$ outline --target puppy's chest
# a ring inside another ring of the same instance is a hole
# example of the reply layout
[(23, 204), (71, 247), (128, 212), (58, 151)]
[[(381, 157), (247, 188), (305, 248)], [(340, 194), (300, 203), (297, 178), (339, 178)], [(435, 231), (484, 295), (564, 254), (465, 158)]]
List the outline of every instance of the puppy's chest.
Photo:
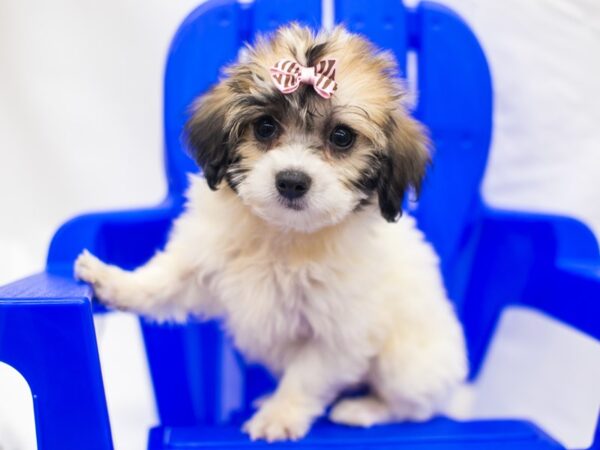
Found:
[(344, 292), (348, 286), (344, 270), (340, 267), (324, 261), (293, 261), (285, 258), (267, 257), (259, 255), (245, 255), (230, 258), (211, 280), (211, 291), (222, 305), (224, 318), (228, 330), (233, 336), (238, 346), (252, 357), (264, 360), (265, 354), (281, 352), (285, 348), (308, 339), (325, 330), (332, 332), (332, 326), (343, 312), (344, 305), (349, 299), (344, 297)]

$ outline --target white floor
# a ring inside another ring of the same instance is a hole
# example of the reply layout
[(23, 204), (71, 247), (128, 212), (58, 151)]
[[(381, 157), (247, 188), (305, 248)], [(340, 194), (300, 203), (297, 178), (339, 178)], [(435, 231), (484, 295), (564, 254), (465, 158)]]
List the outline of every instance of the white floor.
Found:
[[(91, 0), (0, 0), (0, 237), (0, 284), (42, 268), (48, 241), (56, 227), (67, 218), (85, 210), (124, 208), (155, 203), (162, 197), (165, 187), (162, 176), (161, 99), (163, 62), (170, 38), (180, 20), (199, 1), (113, 0), (98, 2)], [(596, 0), (443, 0), (467, 19), (480, 39), (491, 63), (496, 96), (494, 140), (483, 193), (489, 203), (500, 207), (567, 214), (585, 220), (600, 237), (600, 126), (600, 42), (600, 3)], [(473, 414), (482, 417), (515, 416), (532, 418), (570, 447), (585, 447), (589, 441), (600, 403), (600, 345), (551, 320), (521, 309), (507, 313), (474, 393)], [(144, 449), (146, 428), (156, 420), (136, 320), (125, 314), (114, 314), (101, 326), (100, 350), (117, 450)], [(35, 449), (31, 403), (27, 387), (13, 370), (0, 364), (0, 450)]]

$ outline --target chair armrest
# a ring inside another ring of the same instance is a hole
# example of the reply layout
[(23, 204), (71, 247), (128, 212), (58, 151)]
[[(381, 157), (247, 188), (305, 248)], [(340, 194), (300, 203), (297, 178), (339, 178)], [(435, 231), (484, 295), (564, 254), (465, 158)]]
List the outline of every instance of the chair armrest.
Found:
[(40, 273), (0, 288), (0, 360), (10, 365), (22, 374), (28, 383), (32, 393), (36, 422), (37, 442), (39, 450), (54, 449), (112, 449), (112, 441), (90, 304), (91, 290), (85, 285), (67, 277), (45, 273)]
[(541, 243), (548, 248), (547, 256), (552, 252), (552, 257), (556, 260), (575, 260), (592, 264), (600, 262), (600, 251), (597, 240), (592, 231), (583, 223), (573, 218), (555, 215), (535, 214), (500, 210), (488, 208), (484, 210), (484, 221), (488, 227), (492, 226), (503, 234), (526, 236), (533, 242)]
[(42, 299), (47, 300), (58, 299), (79, 298), (91, 299), (92, 295), (92, 290), (90, 286), (82, 282), (76, 281), (72, 276), (72, 267), (69, 272), (64, 274), (54, 274), (46, 272), (42, 272), (16, 281), (4, 286), (0, 286), (0, 299), (5, 302), (9, 301), (22, 302), (28, 301), (34, 299)]
[[(486, 217), (487, 222), (501, 228), (501, 233), (515, 242), (525, 239), (530, 242), (526, 248), (537, 253), (536, 259), (526, 250), (519, 259), (518, 252), (513, 254), (514, 269), (528, 274), (529, 280), (523, 287), (520, 298), (511, 300), (537, 309), (579, 330), (600, 341), (600, 254), (597, 241), (591, 230), (582, 223), (572, 218), (554, 216), (504, 212), (488, 210)], [(593, 442), (589, 450), (600, 449), (600, 416), (599, 414)], [(499, 241), (497, 247), (502, 245)]]
[(168, 198), (164, 202), (153, 208), (125, 211), (93, 213), (76, 217), (63, 224), (55, 234), (51, 242), (47, 259), (47, 272), (61, 274), (72, 273), (72, 265), (78, 254), (86, 248), (107, 262), (115, 264), (127, 269), (131, 269), (141, 264), (151, 257), (156, 250), (163, 246), (172, 220), (181, 209), (181, 202)]
[(593, 317), (582, 318), (597, 310), (598, 284), (590, 274), (600, 266), (600, 255), (597, 242), (593, 234), (585, 225), (571, 218), (485, 209), (482, 222), (478, 231), (479, 237), (461, 315), (470, 346), (469, 350), (471, 362), (472, 376), (476, 375), (502, 309), (509, 304), (518, 304), (532, 306), (598, 338), (598, 334), (592, 330), (595, 321)]
[[(555, 318), (600, 340), (600, 255), (597, 242), (591, 230), (577, 220), (564, 217), (492, 212), (488, 215), (488, 219), (502, 224), (503, 232), (509, 234), (514, 241), (527, 237), (527, 248), (520, 247), (521, 260), (515, 258), (515, 270), (525, 270), (529, 275), (526, 291), (521, 298), (512, 300), (521, 304), (533, 307), (550, 315)], [(517, 267), (522, 260), (531, 262), (529, 267)], [(535, 252), (535, 259), (528, 251)]]
[(600, 341), (600, 264), (592, 265), (577, 264), (566, 262), (559, 262), (555, 267), (535, 279), (531, 295), (523, 299), (522, 303), (542, 311), (563, 322), (583, 332)]

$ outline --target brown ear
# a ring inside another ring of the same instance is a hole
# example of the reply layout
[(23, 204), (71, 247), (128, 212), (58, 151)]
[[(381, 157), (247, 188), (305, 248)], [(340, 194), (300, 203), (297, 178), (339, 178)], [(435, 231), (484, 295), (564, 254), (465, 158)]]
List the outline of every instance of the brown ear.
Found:
[(422, 125), (417, 121), (406, 115), (399, 113), (395, 117), (391, 117), (386, 130), (388, 144), (381, 157), (380, 175), (377, 187), (379, 204), (382, 216), (389, 222), (396, 221), (400, 217), (403, 199), (407, 190), (412, 188), (419, 194), (426, 170), (431, 161), (428, 149), (429, 145), (429, 140)]
[(228, 133), (225, 128), (225, 120), (228, 109), (228, 98), (227, 87), (222, 83), (213, 88), (195, 102), (192, 115), (185, 126), (185, 137), (191, 154), (197, 163), (202, 169), (210, 189), (216, 190), (219, 184), (226, 174), (230, 153)]

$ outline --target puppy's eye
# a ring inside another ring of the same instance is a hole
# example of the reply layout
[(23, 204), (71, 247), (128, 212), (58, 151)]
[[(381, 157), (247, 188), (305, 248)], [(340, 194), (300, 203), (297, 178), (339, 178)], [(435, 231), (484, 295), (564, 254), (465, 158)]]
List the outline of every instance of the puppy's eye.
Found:
[(345, 150), (351, 147), (354, 142), (355, 138), (355, 134), (351, 129), (347, 127), (342, 125), (337, 125), (332, 131), (329, 138), (330, 142), (337, 148)]
[(254, 132), (257, 139), (261, 141), (267, 141), (275, 137), (278, 131), (278, 125), (276, 121), (270, 116), (263, 116), (257, 120), (254, 124)]

